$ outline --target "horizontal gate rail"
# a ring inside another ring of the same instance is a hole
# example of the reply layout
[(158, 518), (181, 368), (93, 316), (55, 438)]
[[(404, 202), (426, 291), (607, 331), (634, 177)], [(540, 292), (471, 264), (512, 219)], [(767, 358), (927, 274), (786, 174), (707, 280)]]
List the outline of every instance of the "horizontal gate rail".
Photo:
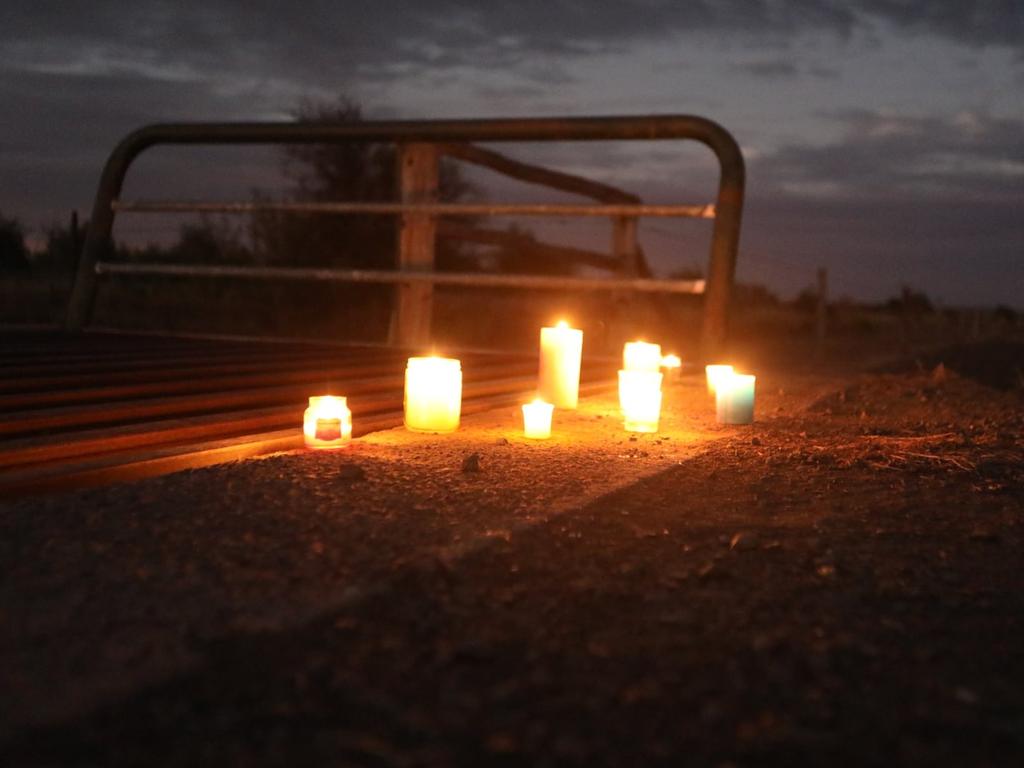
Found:
[(112, 201), (114, 211), (142, 213), (217, 213), (240, 214), (273, 211), (283, 212), (374, 215), (392, 215), (405, 213), (437, 215), (544, 216), (584, 216), (593, 217), (626, 216), (692, 218), (711, 219), (715, 217), (715, 205), (596, 204), (498, 204), (476, 203), (395, 203), (250, 201), (239, 202), (166, 201)]
[(426, 272), (316, 268), (291, 268), (216, 266), (198, 266), (174, 264), (153, 264), (97, 262), (96, 274), (155, 275), (190, 277), (330, 281), (342, 282), (399, 284), (422, 283), (441, 285), (511, 288), (531, 288), (557, 290), (627, 290), (652, 293), (698, 294), (705, 291), (705, 280), (619, 279), (526, 275), (505, 275), (481, 273)]

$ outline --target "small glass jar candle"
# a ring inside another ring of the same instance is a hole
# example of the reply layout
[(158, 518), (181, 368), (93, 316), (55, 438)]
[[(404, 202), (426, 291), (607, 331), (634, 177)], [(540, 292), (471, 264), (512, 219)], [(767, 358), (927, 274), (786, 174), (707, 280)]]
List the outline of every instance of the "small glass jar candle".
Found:
[(679, 380), (681, 373), (681, 359), (676, 354), (670, 354), (662, 357), (661, 362), (661, 368), (666, 380), (671, 381), (675, 381)]
[(582, 330), (570, 328), (566, 322), (562, 321), (555, 326), (542, 328), (540, 334), (540, 352), (538, 382), (538, 393), (541, 399), (559, 408), (572, 409), (577, 408), (583, 337)]
[(406, 428), (413, 432), (450, 433), (458, 428), (460, 420), (462, 388), (461, 362), (457, 359), (434, 357), (413, 357), (408, 359), (405, 380), (404, 411)]
[(347, 406), (346, 397), (326, 396), (311, 396), (308, 400), (308, 408), (304, 411), (303, 427), (305, 447), (317, 449), (339, 448), (351, 440), (352, 429), (351, 412)]
[(623, 416), (625, 430), (630, 432), (657, 433), (662, 399), (661, 387), (663, 375), (659, 372), (620, 370), (618, 374), (620, 407)]
[(641, 341), (626, 342), (623, 349), (623, 369), (629, 371), (644, 371), (658, 373), (661, 366), (662, 357), (660, 345)]
[(754, 419), (755, 375), (732, 374), (723, 378), (717, 383), (716, 394), (716, 416), (719, 423), (736, 425), (752, 423)]
[(710, 395), (714, 396), (716, 391), (719, 380), (732, 375), (734, 368), (730, 365), (705, 365), (707, 390)]
[(532, 439), (549, 439), (551, 434), (552, 417), (554, 406), (538, 398), (531, 402), (522, 405), (524, 432), (524, 437)]

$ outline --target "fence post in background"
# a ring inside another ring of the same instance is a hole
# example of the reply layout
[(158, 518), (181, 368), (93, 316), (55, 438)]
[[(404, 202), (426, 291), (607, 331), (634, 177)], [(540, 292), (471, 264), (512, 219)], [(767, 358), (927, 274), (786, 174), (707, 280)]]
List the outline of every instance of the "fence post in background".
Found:
[(69, 232), (70, 242), (74, 266), (77, 267), (77, 263), (80, 256), (81, 243), (80, 240), (79, 219), (77, 210), (72, 210), (70, 218)]
[[(396, 305), (392, 317), (392, 343), (405, 347), (423, 347), (430, 343), (433, 294), (433, 286), (428, 283), (401, 284), (397, 290)], [(409, 143), (399, 145), (398, 157), (401, 203), (433, 203), (438, 201), (439, 155), (436, 145), (424, 143)], [(432, 214), (414, 213), (402, 213), (399, 231), (397, 269), (412, 271), (433, 271), (435, 260), (436, 217)]]
[(828, 301), (827, 270), (820, 267), (817, 271), (817, 281), (815, 327), (815, 338), (816, 350), (819, 356), (823, 355), (827, 329), (827, 305)]

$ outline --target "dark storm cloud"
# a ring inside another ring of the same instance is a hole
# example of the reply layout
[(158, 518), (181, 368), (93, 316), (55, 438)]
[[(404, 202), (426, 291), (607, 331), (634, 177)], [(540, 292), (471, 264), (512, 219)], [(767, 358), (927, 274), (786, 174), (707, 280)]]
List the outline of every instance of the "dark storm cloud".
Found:
[(844, 127), (842, 138), (821, 146), (791, 145), (751, 162), (752, 169), (766, 185), (796, 193), (805, 190), (808, 194), (852, 198), (860, 197), (956, 199), (980, 201), (1004, 200), (1021, 202), (1024, 197), (1024, 120), (1002, 118), (966, 111), (949, 118), (896, 115), (866, 111), (853, 111), (831, 115)]
[(733, 69), (759, 78), (793, 77), (797, 75), (800, 70), (791, 60), (779, 58), (754, 61), (736, 65)]
[(78, 54), (80, 66), (98, 68), (134, 65), (167, 77), (187, 77), (192, 73), (219, 68), (243, 68), (263, 74), (305, 78), (407, 75), (410, 67), (506, 67), (522, 64), (537, 55), (567, 56), (620, 48), (638, 40), (663, 39), (688, 33), (733, 33), (756, 37), (765, 43), (783, 43), (801, 33), (827, 31), (846, 38), (855, 30), (883, 23), (913, 33), (927, 33), (970, 45), (1003, 45), (1024, 51), (1024, 7), (1016, 0), (935, 0), (926, 4), (888, 0), (654, 0), (581, 4), (578, 0), (531, 0), (485, 5), (467, 0), (436, 0), (418, 3), (386, 0), (370, 3), (313, 2), (295, 5), (230, 2), (213, 3), (138, 1), (130, 4), (98, 1), (78, 6), (42, 2), (6, 4), (0, 33), (7, 46), (6, 64), (12, 66), (12, 53), (49, 61), (51, 67)]

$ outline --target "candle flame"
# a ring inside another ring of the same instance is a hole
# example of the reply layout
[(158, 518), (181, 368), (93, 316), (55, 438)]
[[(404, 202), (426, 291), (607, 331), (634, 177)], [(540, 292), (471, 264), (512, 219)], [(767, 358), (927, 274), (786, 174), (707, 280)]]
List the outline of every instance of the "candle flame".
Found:
[(563, 320), (559, 320), (557, 324), (556, 323), (556, 327), (560, 328), (565, 329), (569, 327), (567, 321)]
[(681, 367), (681, 361), (680, 357), (674, 354), (670, 354), (662, 357), (661, 366), (667, 368), (674, 368)]

